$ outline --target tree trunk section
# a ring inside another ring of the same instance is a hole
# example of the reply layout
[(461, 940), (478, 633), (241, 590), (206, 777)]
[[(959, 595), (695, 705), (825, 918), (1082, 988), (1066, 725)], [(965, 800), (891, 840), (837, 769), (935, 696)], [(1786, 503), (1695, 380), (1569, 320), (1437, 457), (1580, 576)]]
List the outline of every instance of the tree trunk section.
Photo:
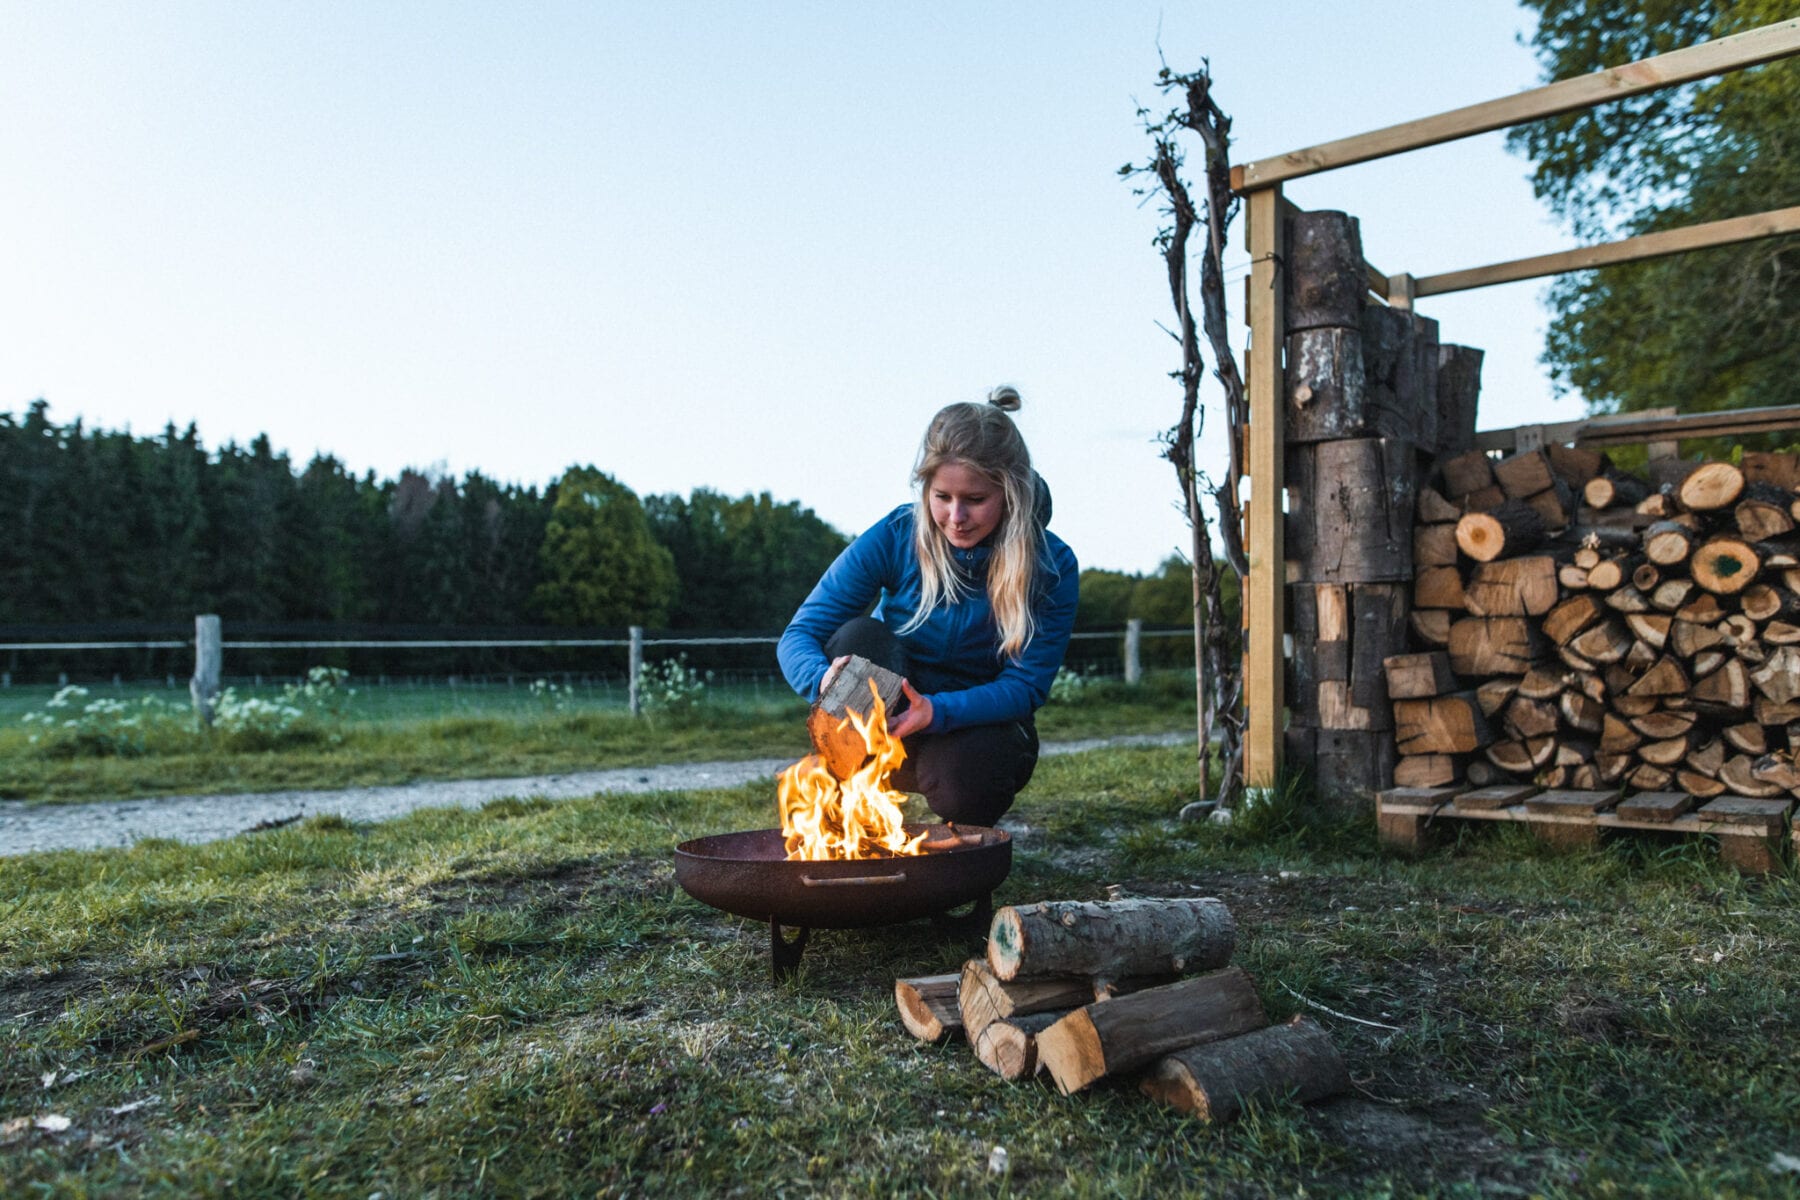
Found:
[(995, 914), (987, 947), (987, 963), (997, 978), (1004, 981), (1047, 975), (1084, 975), (1105, 981), (1219, 968), (1229, 961), (1236, 944), (1236, 927), (1229, 909), (1216, 898), (1138, 899), (1102, 902), (1059, 901), (1003, 908)]
[(1250, 1104), (1291, 1096), (1304, 1105), (1349, 1090), (1350, 1078), (1341, 1056), (1325, 1030), (1309, 1018), (1297, 1015), (1290, 1022), (1222, 1041), (1195, 1046), (1164, 1058), (1140, 1085), (1146, 1094), (1211, 1123), (1233, 1120)]

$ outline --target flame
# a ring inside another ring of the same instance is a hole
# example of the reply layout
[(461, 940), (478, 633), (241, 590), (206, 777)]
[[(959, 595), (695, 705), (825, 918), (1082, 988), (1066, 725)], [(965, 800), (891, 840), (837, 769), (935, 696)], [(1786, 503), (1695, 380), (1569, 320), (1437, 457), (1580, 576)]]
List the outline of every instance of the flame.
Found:
[(864, 763), (847, 780), (839, 781), (818, 755), (810, 755), (784, 770), (778, 778), (779, 804), (787, 859), (812, 861), (922, 854), (923, 833), (909, 839), (904, 832), (904, 795), (888, 787), (887, 779), (906, 761), (902, 742), (888, 733), (885, 705), (872, 682), (873, 708), (866, 720), (851, 707), (837, 729), (853, 726), (862, 737), (868, 753)]

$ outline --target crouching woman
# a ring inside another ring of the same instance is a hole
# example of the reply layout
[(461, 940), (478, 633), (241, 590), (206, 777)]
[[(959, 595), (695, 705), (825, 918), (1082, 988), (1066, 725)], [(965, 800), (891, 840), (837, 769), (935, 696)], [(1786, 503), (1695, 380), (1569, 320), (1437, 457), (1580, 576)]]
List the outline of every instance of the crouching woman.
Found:
[(1045, 701), (1067, 649), (1076, 611), (1079, 572), (1074, 553), (1048, 529), (1049, 495), (1008, 412), (1019, 407), (1018, 392), (1001, 387), (986, 404), (955, 403), (938, 412), (925, 432), (913, 474), (916, 501), (898, 507), (855, 540), (826, 571), (782, 634), (777, 653), (785, 678), (804, 699), (815, 701), (847, 656), (860, 655), (904, 677), (904, 699), (888, 728), (904, 742), (908, 760), (891, 781), (898, 790), (922, 793), (940, 819), (974, 825), (993, 825), (1033, 775), (1039, 749), (1034, 713)]

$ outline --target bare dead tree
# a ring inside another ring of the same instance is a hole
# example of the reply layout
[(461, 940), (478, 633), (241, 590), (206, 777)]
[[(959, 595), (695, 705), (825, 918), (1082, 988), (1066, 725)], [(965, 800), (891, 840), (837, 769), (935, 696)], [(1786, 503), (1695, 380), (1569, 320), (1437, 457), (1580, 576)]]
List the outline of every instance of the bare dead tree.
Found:
[[(1243, 718), (1241, 665), (1225, 618), (1223, 573), (1234, 575), (1239, 596), (1248, 570), (1239, 497), (1248, 408), (1242, 376), (1228, 338), (1223, 269), (1227, 232), (1240, 204), (1230, 187), (1229, 135), (1232, 122), (1214, 100), (1208, 62), (1197, 73), (1177, 74), (1164, 65), (1157, 78), (1160, 92), (1177, 94), (1182, 104), (1157, 117), (1145, 108), (1138, 111), (1153, 145), (1150, 162), (1121, 168), (1121, 176), (1150, 180), (1136, 192), (1163, 199), (1168, 223), (1157, 233), (1176, 317), (1175, 339), (1180, 343), (1181, 367), (1171, 375), (1181, 384), (1182, 404), (1178, 421), (1160, 437), (1164, 456), (1174, 467), (1191, 535), (1190, 557), (1193, 575), (1199, 787), (1201, 801), (1207, 799), (1213, 741), (1219, 740), (1221, 773), (1218, 797), (1223, 806), (1232, 807), (1241, 791)], [(1194, 462), (1194, 449), (1206, 415), (1200, 396), (1205, 363), (1189, 293), (1189, 242), (1196, 225), (1204, 232), (1199, 268), (1201, 322), (1223, 393), (1229, 450), (1225, 479), (1215, 484)], [(1185, 133), (1197, 136), (1204, 151), (1205, 190), (1198, 206), (1182, 176), (1186, 155), (1179, 139)], [(1215, 557), (1211, 527), (1201, 503), (1202, 488), (1211, 493), (1219, 514), (1219, 557)]]

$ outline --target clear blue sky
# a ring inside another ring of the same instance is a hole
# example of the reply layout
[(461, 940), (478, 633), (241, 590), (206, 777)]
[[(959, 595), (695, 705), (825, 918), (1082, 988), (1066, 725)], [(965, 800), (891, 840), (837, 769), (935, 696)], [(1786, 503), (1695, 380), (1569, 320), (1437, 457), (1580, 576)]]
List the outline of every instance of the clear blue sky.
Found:
[[(1055, 526), (1087, 565), (1146, 571), (1186, 540), (1153, 438), (1178, 411), (1153, 207), (1140, 207), (1114, 172), (1146, 151), (1135, 104), (1156, 105), (1157, 43), (1177, 70), (1209, 57), (1242, 161), (1519, 90), (1538, 83), (1521, 10), (1504, 0), (1248, 3), (299, 3), (12, 3), (0, 21), (0, 411), (48, 398), (54, 417), (149, 433), (195, 420), (210, 446), (264, 432), (299, 460), (325, 450), (360, 472), (435, 467), (542, 485), (571, 463), (592, 462), (642, 494), (706, 487), (800, 500), (849, 533), (904, 499), (919, 432), (936, 407), (1011, 380), (1027, 396), (1021, 423), (1058, 500)], [(1299, 182), (1296, 203), (1359, 214), (1369, 258), (1385, 270), (1431, 273), (1564, 246), (1497, 134)], [(1575, 415), (1578, 399), (1553, 400), (1539, 365), (1542, 285), (1529, 283), (1422, 303), (1448, 339), (1488, 350), (1484, 425)]]

